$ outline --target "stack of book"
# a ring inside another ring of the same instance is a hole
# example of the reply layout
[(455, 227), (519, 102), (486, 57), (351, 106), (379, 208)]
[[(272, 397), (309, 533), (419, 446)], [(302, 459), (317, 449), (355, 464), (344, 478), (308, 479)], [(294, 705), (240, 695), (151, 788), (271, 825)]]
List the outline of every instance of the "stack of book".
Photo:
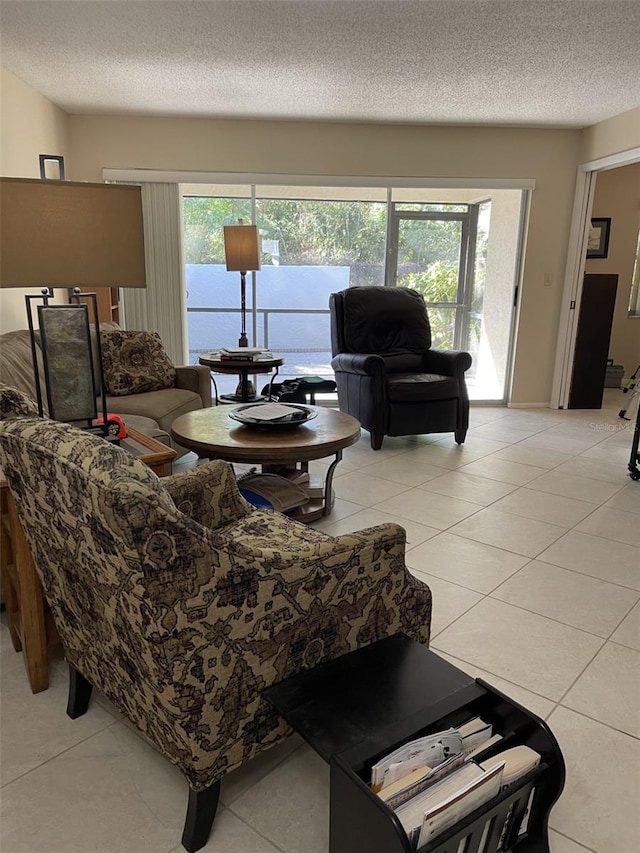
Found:
[(529, 747), (522, 745), (507, 749), (479, 763), (472, 758), (502, 739), (501, 735), (493, 735), (491, 725), (476, 717), (456, 729), (452, 728), (406, 743), (372, 766), (371, 788), (393, 810), (406, 832), (413, 850), (417, 849), (519, 781), (540, 763), (540, 755)]
[(239, 347), (235, 348), (222, 348), (219, 352), (220, 361), (257, 361), (261, 358), (270, 355), (264, 348), (258, 348)]
[(322, 498), (324, 495), (324, 488), (322, 476), (318, 474), (311, 474), (296, 467), (278, 466), (270, 469), (275, 473), (297, 484), (303, 489), (310, 499), (317, 498)]

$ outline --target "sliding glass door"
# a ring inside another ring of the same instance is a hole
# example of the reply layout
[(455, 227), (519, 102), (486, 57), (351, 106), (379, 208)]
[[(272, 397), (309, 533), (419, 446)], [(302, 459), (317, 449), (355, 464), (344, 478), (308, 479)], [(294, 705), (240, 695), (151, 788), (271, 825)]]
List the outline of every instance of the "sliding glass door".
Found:
[(332, 376), (328, 303), (331, 292), (357, 285), (413, 287), (423, 293), (428, 306), (435, 348), (469, 350), (475, 362), (468, 376), (471, 399), (502, 402), (506, 392), (520, 229), (521, 190), (423, 190), (347, 187), (253, 186), (210, 185), (184, 188), (184, 239), (190, 360), (195, 363), (202, 352), (236, 344), (240, 327), (239, 275), (226, 272), (222, 232), (224, 224), (236, 224), (238, 217), (258, 225), (262, 243), (261, 271), (248, 277), (247, 302), (250, 345), (264, 346), (285, 356), (281, 377), (317, 375)]
[(386, 221), (386, 191), (360, 191), (348, 188), (280, 187), (257, 186), (255, 190), (256, 203), (255, 220), (262, 238), (263, 257), (256, 295), (256, 342), (286, 356), (286, 374), (291, 376), (322, 375), (331, 378), (330, 328), (328, 308), (330, 293), (358, 284), (383, 285)]

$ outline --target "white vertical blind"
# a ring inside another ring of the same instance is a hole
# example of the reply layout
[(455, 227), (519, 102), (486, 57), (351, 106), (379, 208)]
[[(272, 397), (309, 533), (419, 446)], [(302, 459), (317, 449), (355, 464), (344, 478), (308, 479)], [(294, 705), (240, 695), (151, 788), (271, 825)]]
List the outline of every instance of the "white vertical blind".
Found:
[(185, 329), (186, 325), (181, 247), (181, 215), (178, 183), (146, 183), (141, 183), (144, 221), (145, 253), (147, 285), (146, 290), (122, 290), (123, 321), (127, 329), (148, 329), (159, 333), (169, 357), (176, 365), (185, 363)]

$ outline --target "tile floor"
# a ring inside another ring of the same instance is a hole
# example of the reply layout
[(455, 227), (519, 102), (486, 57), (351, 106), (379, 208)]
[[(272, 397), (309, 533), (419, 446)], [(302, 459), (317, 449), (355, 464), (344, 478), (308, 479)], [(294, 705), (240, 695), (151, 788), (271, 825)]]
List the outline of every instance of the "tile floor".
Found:
[[(616, 418), (622, 399), (619, 391), (607, 391), (603, 410), (561, 412), (544, 409), (473, 408), (467, 443), (459, 449), (449, 436), (386, 439), (381, 452), (370, 451), (367, 437), (346, 452), (334, 482), (338, 497), (333, 514), (317, 525), (332, 534), (394, 519), (408, 530), (407, 565), (431, 586), (434, 598), (432, 648), (466, 671), (481, 676), (547, 720), (565, 752), (568, 784), (551, 817), (551, 853), (636, 853), (640, 845), (640, 485), (626, 476), (633, 428)], [(73, 722), (66, 717), (66, 670), (62, 659), (54, 662), (51, 689), (34, 697), (29, 691), (19, 655), (14, 653), (2, 626), (2, 666), (2, 853), (179, 853), (187, 789), (179, 773), (136, 735), (104, 698), (98, 696), (85, 716)], [(328, 849), (328, 768), (297, 736), (227, 777), (207, 853), (325, 853)]]

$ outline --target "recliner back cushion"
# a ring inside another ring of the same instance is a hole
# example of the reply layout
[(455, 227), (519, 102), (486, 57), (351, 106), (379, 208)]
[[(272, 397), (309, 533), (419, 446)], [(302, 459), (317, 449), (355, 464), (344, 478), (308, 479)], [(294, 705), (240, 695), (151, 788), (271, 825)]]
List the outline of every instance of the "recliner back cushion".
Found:
[(119, 329), (108, 331), (101, 331), (101, 339), (103, 359), (103, 372), (107, 393), (113, 396), (121, 396), (165, 389), (174, 387), (176, 382), (176, 369), (166, 354), (159, 333), (148, 331), (126, 331)]
[(350, 288), (343, 292), (344, 318), (344, 336), (349, 352), (389, 353), (405, 351), (420, 353), (431, 347), (431, 333), (425, 304), (421, 295), (414, 291), (399, 287), (370, 286)]

